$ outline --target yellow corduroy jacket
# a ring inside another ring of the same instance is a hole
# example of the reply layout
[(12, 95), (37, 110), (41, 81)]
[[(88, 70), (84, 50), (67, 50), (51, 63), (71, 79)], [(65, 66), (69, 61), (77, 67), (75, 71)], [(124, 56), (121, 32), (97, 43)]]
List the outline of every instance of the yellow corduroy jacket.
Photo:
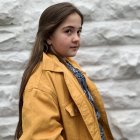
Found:
[[(55, 55), (47, 54), (47, 56), (44, 52), (42, 61), (39, 65), (35, 71), (31, 76), (26, 86), (24, 94), (23, 106), (22, 113), (22, 123), (23, 133), (19, 140), (101, 140), (99, 128), (98, 123), (95, 112), (93, 108), (89, 102), (77, 80), (69, 70), (65, 66), (65, 65), (60, 62)], [(68, 57), (68, 61), (75, 67), (81, 70), (84, 75), (86, 79), (87, 84), (92, 95), (94, 99), (96, 105), (101, 114), (100, 122), (104, 128), (106, 140), (113, 140), (113, 139), (108, 123), (107, 118), (102, 100), (96, 87), (81, 69), (79, 65), (75, 61)]]

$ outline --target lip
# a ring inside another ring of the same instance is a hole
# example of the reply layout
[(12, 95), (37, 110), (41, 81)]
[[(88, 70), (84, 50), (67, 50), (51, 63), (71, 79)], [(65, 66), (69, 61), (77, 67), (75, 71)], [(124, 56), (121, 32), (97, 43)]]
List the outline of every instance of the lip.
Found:
[(72, 46), (69, 48), (79, 48), (79, 46)]

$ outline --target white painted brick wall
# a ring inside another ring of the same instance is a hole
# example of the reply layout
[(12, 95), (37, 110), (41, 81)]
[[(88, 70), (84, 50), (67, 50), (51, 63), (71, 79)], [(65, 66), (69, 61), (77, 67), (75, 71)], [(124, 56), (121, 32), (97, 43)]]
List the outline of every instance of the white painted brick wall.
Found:
[[(79, 53), (75, 58), (80, 64), (90, 77), (94, 81), (98, 87), (104, 100), (110, 123), (115, 139), (116, 140), (140, 140), (140, 88), (139, 89), (140, 83), (140, 0), (83, 0), (79, 1), (75, 0), (70, 1), (80, 8), (85, 17), (85, 21), (83, 28), (81, 46)], [(51, 4), (64, 1), (64, 0), (0, 0), (0, 140), (12, 140), (17, 121), (18, 107), (18, 91), (25, 64), (27, 63), (37, 29), (39, 17), (43, 10)]]

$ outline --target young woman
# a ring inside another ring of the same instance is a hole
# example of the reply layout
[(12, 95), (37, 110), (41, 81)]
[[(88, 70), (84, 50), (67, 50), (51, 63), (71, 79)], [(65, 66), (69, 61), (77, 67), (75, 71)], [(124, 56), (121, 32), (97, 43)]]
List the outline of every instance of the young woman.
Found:
[(89, 79), (85, 73), (81, 69), (81, 68), (71, 57), (75, 56), (80, 46), (80, 35), (82, 28), (83, 20), (83, 16), (79, 10), (73, 5), (71, 3), (63, 2), (51, 6), (46, 9), (42, 14), (40, 18), (38, 30), (36, 37), (35, 43), (33, 49), (30, 60), (25, 71), (23, 75), (20, 91), (19, 114), (19, 121), (15, 135), (15, 139), (24, 140), (113, 140), (113, 139), (108, 123), (102, 100), (96, 87)]

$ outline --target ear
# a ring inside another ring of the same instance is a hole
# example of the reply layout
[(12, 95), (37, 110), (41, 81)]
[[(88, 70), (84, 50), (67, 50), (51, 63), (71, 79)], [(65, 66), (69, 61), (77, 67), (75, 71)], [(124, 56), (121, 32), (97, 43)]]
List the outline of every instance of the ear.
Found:
[(46, 40), (48, 45), (51, 45), (52, 43), (51, 39), (50, 38)]

